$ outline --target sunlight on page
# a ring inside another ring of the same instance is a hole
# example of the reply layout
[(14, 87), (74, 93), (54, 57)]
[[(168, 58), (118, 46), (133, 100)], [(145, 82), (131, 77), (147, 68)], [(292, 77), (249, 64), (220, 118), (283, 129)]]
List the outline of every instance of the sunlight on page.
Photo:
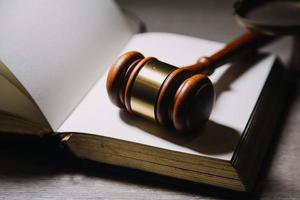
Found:
[[(116, 107), (109, 100), (105, 89), (106, 74), (102, 77), (85, 98), (58, 130), (61, 132), (74, 132), (89, 133), (123, 140), (175, 151), (221, 159), (230, 160), (232, 156), (240, 137), (244, 130), (261, 91), (269, 73), (275, 58), (274, 56), (269, 56), (255, 62), (252, 67), (244, 66), (243, 70), (240, 69), (241, 65), (233, 67), (226, 66), (217, 70), (211, 77), (217, 90), (217, 97), (214, 109), (209, 121), (198, 136), (192, 139), (185, 139), (181, 137), (174, 136), (171, 131), (164, 128), (154, 123), (135, 116), (130, 115)], [(223, 44), (210, 41), (172, 34), (160, 33), (139, 34), (132, 38), (123, 52), (130, 50), (136, 50), (140, 51), (147, 56), (154, 56), (165, 62), (170, 63), (176, 66), (182, 66), (195, 62), (201, 56), (209, 55), (223, 47)]]

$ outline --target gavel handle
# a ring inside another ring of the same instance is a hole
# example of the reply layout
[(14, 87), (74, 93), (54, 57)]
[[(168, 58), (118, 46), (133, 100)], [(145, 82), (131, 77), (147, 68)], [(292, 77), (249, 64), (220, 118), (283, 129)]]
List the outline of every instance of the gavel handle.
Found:
[(278, 37), (274, 36), (266, 35), (254, 32), (248, 32), (229, 43), (222, 49), (209, 57), (203, 57), (199, 59), (197, 63), (189, 66), (183, 67), (193, 72), (194, 74), (206, 72), (213, 72), (216, 68), (228, 63), (232, 62), (238, 59), (238, 58), (256, 50), (257, 49), (271, 42)]

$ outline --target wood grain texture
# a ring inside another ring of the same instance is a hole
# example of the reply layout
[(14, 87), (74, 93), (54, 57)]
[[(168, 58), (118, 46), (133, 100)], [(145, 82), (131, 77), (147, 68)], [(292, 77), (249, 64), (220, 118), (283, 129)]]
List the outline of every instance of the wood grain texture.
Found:
[(253, 32), (247, 32), (242, 35), (227, 43), (224, 48), (215, 53), (208, 57), (203, 58), (198, 60), (198, 62), (194, 64), (189, 66), (185, 66), (185, 68), (195, 73), (210, 72), (223, 65), (234, 61), (264, 46), (278, 38), (274, 36), (264, 35), (259, 33)]
[[(94, 168), (84, 164), (77, 163), (72, 158), (68, 159), (58, 156), (61, 151), (55, 151), (36, 138), (0, 138), (0, 199), (133, 199), (221, 199), (227, 197), (241, 197), (237, 194), (205, 186), (190, 187), (185, 183), (179, 183), (180, 186), (164, 183), (165, 178), (156, 178), (156, 176), (128, 170), (101, 165)], [(208, 1), (204, 0), (188, 0), (184, 1), (174, 0), (166, 0), (159, 3), (151, 1), (123, 0), (118, 0), (122, 7), (134, 12), (148, 23), (148, 31), (164, 31), (177, 32), (213, 40), (226, 42), (245, 31), (237, 25), (232, 17), (232, 5), (234, 0), (219, 1), (215, 0)], [(300, 80), (298, 85), (294, 96), (288, 109), (287, 116), (281, 123), (282, 128), (274, 139), (263, 165), (255, 191), (250, 197), (257, 199), (300, 199), (300, 172), (299, 168), (300, 162)], [(289, 57), (289, 39), (284, 39), (266, 49), (279, 54), (286, 62)], [(200, 28), (200, 24), (205, 24), (205, 28)]]
[(187, 133), (191, 132), (197, 128), (199, 128), (199, 124), (203, 124), (207, 122), (211, 113), (214, 101), (214, 90), (213, 86), (211, 82), (207, 76), (203, 74), (198, 74), (189, 78), (182, 83), (176, 93), (174, 99), (174, 105), (172, 111), (172, 119), (176, 130), (183, 134), (187, 134)]
[(134, 51), (131, 51), (119, 57), (117, 61), (111, 66), (107, 76), (107, 82), (106, 84), (107, 92), (111, 101), (117, 106), (121, 108), (125, 107), (123, 91), (124, 89), (124, 85), (126, 85), (126, 77), (127, 71), (131, 69), (135, 62), (136, 63), (140, 60), (144, 58), (144, 56), (143, 55), (139, 53)]

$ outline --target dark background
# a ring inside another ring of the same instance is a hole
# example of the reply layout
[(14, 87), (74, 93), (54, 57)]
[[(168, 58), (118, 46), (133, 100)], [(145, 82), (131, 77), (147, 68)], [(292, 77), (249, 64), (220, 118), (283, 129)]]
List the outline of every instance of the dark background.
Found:
[[(286, 103), (285, 108), (277, 127), (275, 135), (263, 164), (255, 189), (251, 194), (241, 194), (203, 185), (188, 183), (146, 173), (105, 165), (78, 161), (70, 156), (65, 156), (63, 150), (53, 148), (49, 142), (34, 137), (4, 136), (0, 138), (0, 199), (197, 199), (240, 198), (291, 199), (300, 199), (300, 193), (300, 146), (300, 98), (299, 81), (295, 80), (298, 75), (293, 75), (295, 85)], [(149, 1), (127, 0), (118, 0), (119, 6), (136, 15), (147, 24), (147, 31), (172, 32), (223, 42), (229, 41), (245, 31), (234, 21), (232, 5), (234, 1), (230, 0), (180, 0)], [(291, 67), (291, 50), (293, 45), (291, 38), (285, 38), (269, 46), (265, 50), (277, 53), (287, 66)], [(295, 64), (292, 69), (297, 70)]]

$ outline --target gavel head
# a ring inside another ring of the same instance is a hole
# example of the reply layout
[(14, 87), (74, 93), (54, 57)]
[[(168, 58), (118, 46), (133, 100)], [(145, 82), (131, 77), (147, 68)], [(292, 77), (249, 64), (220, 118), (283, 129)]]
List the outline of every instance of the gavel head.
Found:
[(174, 127), (179, 133), (189, 133), (198, 129), (208, 120), (211, 112), (214, 100), (214, 91), (212, 83), (206, 75), (202, 74), (198, 74), (194, 75), (190, 70), (183, 68), (179, 68), (160, 61), (152, 57), (145, 57), (141, 54), (133, 50), (122, 55), (112, 66), (108, 74), (106, 85), (109, 97), (113, 104), (130, 112), (153, 120), (162, 125)]

